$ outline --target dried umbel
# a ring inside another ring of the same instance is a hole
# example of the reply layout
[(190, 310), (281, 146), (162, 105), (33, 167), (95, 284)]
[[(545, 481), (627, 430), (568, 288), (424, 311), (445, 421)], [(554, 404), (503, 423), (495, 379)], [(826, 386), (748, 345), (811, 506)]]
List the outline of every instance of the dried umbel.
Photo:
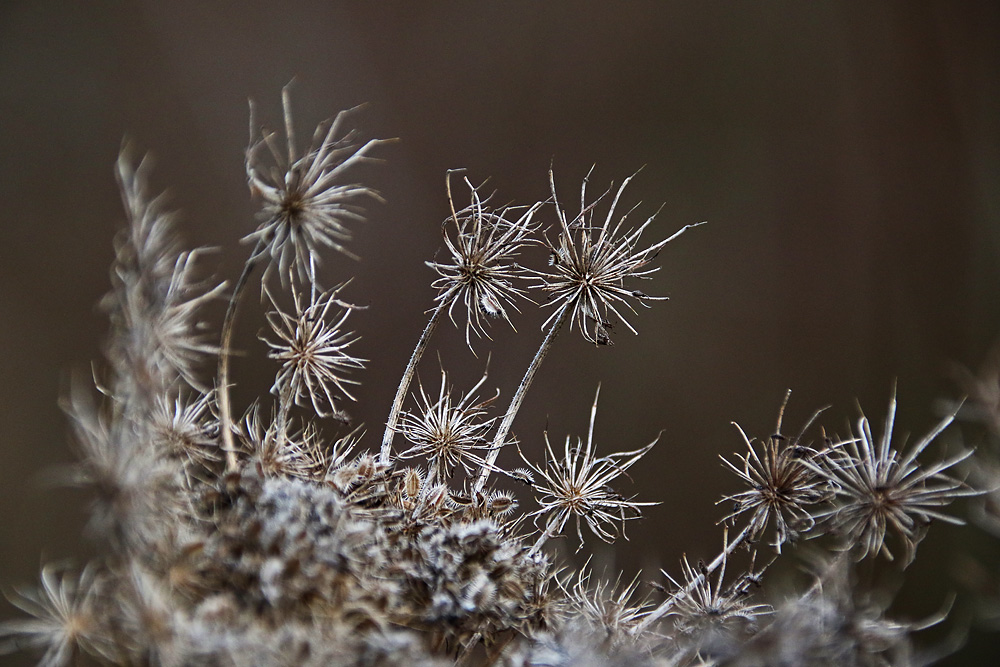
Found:
[(624, 531), (624, 521), (640, 517), (639, 507), (656, 504), (647, 502), (638, 502), (620, 495), (610, 485), (655, 446), (658, 439), (639, 449), (597, 457), (593, 440), (599, 389), (591, 410), (591, 417), (586, 443), (578, 440), (576, 447), (571, 447), (571, 438), (567, 436), (561, 457), (554, 453), (546, 432), (545, 436), (546, 458), (545, 466), (538, 466), (525, 459), (534, 472), (533, 488), (541, 494), (538, 500), (540, 508), (530, 515), (544, 519), (544, 528), (533, 549), (537, 550), (549, 538), (562, 533), (568, 520), (573, 517), (581, 549), (583, 544), (581, 523), (586, 523), (592, 532), (605, 542), (613, 542), (618, 535), (617, 523), (621, 524)]
[[(524, 276), (525, 270), (514, 261), (520, 250), (531, 242), (539, 225), (533, 220), (543, 203), (537, 203), (528, 207), (506, 207), (499, 210), (489, 209), (477, 190), (466, 177), (465, 182), (471, 193), (471, 205), (457, 212), (451, 199), (450, 173), (447, 184), (452, 215), (444, 225), (443, 234), (450, 261), (436, 261), (426, 263), (441, 276), (431, 285), (440, 292), (434, 300), (442, 307), (446, 307), (452, 320), (455, 306), (461, 302), (467, 314), (465, 332), (467, 346), (472, 349), (470, 332), (489, 338), (482, 318), (501, 318), (511, 324), (508, 308), (517, 311), (516, 300), (524, 297), (524, 290), (516, 285)], [(453, 228), (450, 234), (447, 229), (449, 222)]]
[(781, 433), (781, 424), (790, 391), (780, 412), (775, 433), (767, 438), (766, 442), (756, 446), (737, 425), (748, 451), (737, 458), (742, 461), (742, 468), (722, 457), (723, 463), (740, 477), (748, 488), (738, 493), (727, 496), (718, 502), (733, 502), (734, 508), (724, 521), (749, 513), (750, 531), (748, 539), (755, 539), (773, 522), (775, 530), (775, 538), (773, 545), (780, 554), (783, 544), (812, 529), (815, 522), (812, 514), (818, 504), (829, 500), (833, 494), (833, 488), (824, 475), (816, 469), (817, 461), (822, 465), (840, 444), (828, 445), (817, 450), (802, 441), (804, 434), (820, 413), (815, 413), (796, 438), (789, 440)]
[(571, 609), (577, 613), (595, 629), (603, 630), (609, 638), (620, 641), (630, 636), (632, 630), (644, 616), (649, 605), (649, 601), (637, 595), (640, 582), (637, 574), (629, 583), (622, 585), (620, 577), (612, 583), (606, 580), (593, 581), (593, 571), (584, 565), (579, 571), (573, 583), (564, 587)]
[(486, 436), (491, 429), (496, 418), (485, 418), (486, 410), (496, 397), (481, 400), (475, 395), (486, 379), (486, 375), (466, 394), (456, 399), (452, 398), (452, 389), (449, 384), (447, 374), (442, 370), (440, 388), (436, 401), (430, 398), (421, 385), (419, 389), (418, 409), (413, 412), (404, 413), (401, 428), (403, 434), (414, 446), (398, 455), (402, 460), (419, 456), (427, 460), (430, 472), (430, 481), (450, 479), (458, 465), (468, 474), (483, 463), (482, 458), (475, 454), (476, 450), (482, 450), (487, 444)]
[(972, 455), (972, 450), (967, 450), (925, 467), (916, 459), (954, 419), (954, 414), (947, 415), (935, 428), (904, 451), (898, 451), (891, 446), (896, 407), (895, 395), (890, 401), (882, 435), (875, 441), (868, 420), (862, 415), (857, 424), (858, 436), (847, 441), (843, 450), (836, 453), (826, 467), (809, 464), (831, 482), (838, 501), (832, 508), (816, 514), (817, 519), (827, 520), (836, 532), (844, 535), (846, 543), (855, 550), (858, 559), (880, 553), (890, 560), (894, 557), (886, 544), (886, 536), (891, 530), (902, 543), (904, 550), (904, 567), (913, 561), (916, 549), (933, 518), (956, 524), (963, 524), (962, 520), (945, 513), (941, 509), (960, 497), (978, 494), (961, 480), (944, 473)]
[(10, 599), (31, 618), (7, 622), (6, 627), (8, 633), (16, 633), (25, 646), (44, 651), (40, 663), (54, 665), (71, 664), (83, 652), (99, 656), (103, 653), (100, 633), (95, 632), (98, 628), (94, 598), (96, 585), (94, 568), (87, 568), (77, 576), (69, 572), (56, 570), (51, 564), (43, 568), (41, 575), (41, 585), (38, 589), (18, 592)]
[(683, 585), (664, 571), (663, 573), (675, 588), (671, 597), (672, 605), (669, 615), (673, 617), (676, 647), (679, 652), (695, 655), (732, 654), (742, 641), (757, 631), (759, 619), (773, 611), (768, 604), (753, 604), (748, 601), (754, 587), (759, 585), (763, 571), (754, 571), (752, 561), (748, 572), (733, 582), (726, 583), (726, 566), (729, 555), (724, 555), (713, 583), (711, 574), (702, 562), (692, 567), (686, 555), (682, 560)]
[[(778, 552), (798, 535), (837, 548), (844, 539), (859, 541), (858, 559), (886, 553), (885, 536), (896, 533), (912, 558), (926, 521), (954, 520), (943, 507), (971, 490), (949, 474), (968, 454), (917, 463), (950, 418), (902, 455), (890, 446), (894, 401), (884, 436), (876, 443), (862, 419), (859, 438), (815, 444), (777, 432), (759, 444), (741, 434), (746, 451), (727, 463), (745, 487), (728, 495), (722, 551), (708, 562), (683, 559), (681, 576), (658, 598), (649, 595), (638, 575), (595, 580), (587, 564), (577, 573), (550, 554), (551, 543), (575, 526), (577, 551), (587, 546), (583, 525), (595, 538), (612, 543), (649, 503), (627, 495), (628, 473), (657, 443), (611, 454), (596, 430), (597, 395), (591, 408), (587, 435), (554, 447), (547, 433), (513, 435), (514, 422), (542, 362), (567, 321), (593, 343), (610, 343), (611, 323), (634, 305), (657, 301), (628, 283), (653, 277), (656, 256), (686, 229), (646, 246), (639, 238), (652, 230), (653, 217), (633, 228), (619, 212), (629, 179), (616, 189), (602, 216), (603, 198), (588, 202), (584, 181), (580, 213), (571, 219), (557, 199), (550, 171), (551, 201), (494, 208), (466, 178), (471, 204), (456, 210), (448, 177), (443, 256), (430, 264), (430, 315), (396, 390), (379, 442), (362, 426), (349, 426), (342, 406), (363, 379), (365, 362), (351, 351), (358, 335), (347, 330), (349, 281), (325, 291), (320, 251), (345, 253), (350, 223), (360, 217), (359, 200), (375, 193), (345, 180), (383, 141), (359, 141), (337, 121), (317, 128), (310, 149), (298, 152), (286, 89), (284, 97), (286, 149), (269, 132), (253, 133), (246, 166), (252, 192), (260, 203), (260, 226), (244, 237), (255, 244), (230, 294), (217, 344), (202, 322), (202, 307), (225, 290), (195, 279), (199, 253), (181, 251), (161, 199), (148, 197), (146, 162), (135, 168), (124, 154), (118, 167), (129, 226), (119, 237), (107, 308), (111, 321), (107, 372), (98, 373), (99, 399), (76, 383), (66, 403), (81, 461), (70, 479), (94, 493), (91, 526), (100, 554), (77, 575), (47, 564), (38, 589), (19, 589), (10, 597), (29, 617), (0, 623), (0, 651), (35, 650), (45, 665), (75, 664), (86, 656), (111, 664), (200, 665), (756, 665), (773, 645), (794, 664), (909, 664), (911, 625), (886, 620), (883, 607), (860, 604), (844, 593), (850, 574), (819, 576), (823, 586), (772, 604), (762, 600), (763, 533), (773, 525)], [(487, 326), (528, 306), (524, 277), (549, 296), (550, 315), (537, 351), (503, 413), (485, 375), (467, 391), (458, 390), (441, 367), (439, 388), (409, 388), (444, 312), (470, 337), (489, 339)], [(268, 329), (262, 336), (275, 379), (244, 412), (234, 411), (229, 363), (238, 308), (258, 267)], [(522, 267), (521, 249), (547, 243), (552, 259), (548, 269)], [(501, 450), (515, 443), (527, 468), (507, 469), (498, 463)], [(824, 633), (797, 620), (813, 612), (832, 630)], [(201, 366), (218, 352), (214, 378)], [(755, 554), (741, 565), (741, 549)]]
[(274, 298), (266, 291), (273, 308), (266, 316), (276, 339), (264, 338), (270, 350), (269, 357), (282, 365), (270, 392), (286, 400), (290, 397), (299, 406), (306, 397), (319, 417), (335, 416), (347, 421), (346, 416), (336, 408), (336, 401), (342, 398), (355, 400), (345, 385), (358, 383), (346, 377), (349, 371), (363, 368), (366, 361), (348, 354), (348, 347), (359, 339), (351, 332), (344, 332), (343, 327), (351, 311), (350, 307), (336, 299), (337, 289), (319, 294), (314, 285), (310, 287), (309, 302), (304, 304), (298, 291), (293, 291), (294, 313), (284, 313), (274, 304)]
[[(344, 244), (350, 237), (348, 223), (363, 219), (363, 211), (356, 202), (364, 198), (378, 199), (377, 193), (367, 186), (343, 183), (345, 174), (354, 166), (370, 159), (368, 154), (384, 141), (370, 140), (359, 146), (354, 142), (354, 132), (343, 130), (343, 123), (349, 112), (341, 112), (333, 121), (317, 126), (310, 148), (300, 155), (297, 148), (288, 89), (283, 90), (283, 100), (286, 147), (283, 153), (274, 133), (266, 130), (258, 131), (251, 116), (251, 142), (246, 155), (246, 169), (249, 186), (262, 200), (259, 228), (243, 240), (256, 243), (272, 256), (267, 270), (275, 267), (283, 281), (293, 263), (300, 277), (315, 282), (315, 267), (325, 247), (350, 255)], [(268, 167), (262, 154), (265, 148), (274, 163)]]
[(125, 149), (117, 164), (117, 175), (129, 224), (116, 241), (116, 257), (111, 271), (113, 290), (101, 301), (113, 325), (120, 330), (133, 332), (130, 337), (112, 337), (109, 342), (108, 357), (118, 382), (136, 381), (131, 391), (149, 393), (145, 400), (152, 400), (157, 392), (172, 388), (178, 380), (201, 390), (206, 389), (198, 375), (198, 364), (219, 349), (208, 337), (199, 313), (205, 304), (221, 295), (226, 285), (208, 286), (193, 278), (200, 251), (180, 252), (172, 227), (173, 217), (164, 210), (162, 196), (151, 198), (147, 190), (149, 160), (144, 160), (134, 167)]
[(550, 294), (550, 302), (557, 308), (545, 324), (569, 318), (571, 329), (576, 325), (586, 340), (598, 344), (611, 345), (610, 330), (613, 325), (609, 317), (612, 313), (632, 332), (637, 333), (618, 309), (624, 306), (634, 312), (631, 301), (643, 302), (667, 298), (650, 296), (625, 284), (625, 279), (647, 279), (659, 269), (649, 265), (665, 245), (694, 225), (685, 226), (672, 236), (642, 249), (639, 239), (653, 221), (653, 215), (636, 228), (624, 227), (630, 211), (616, 218), (616, 211), (621, 197), (632, 177), (626, 178), (615, 192), (602, 221), (594, 221), (600, 200), (610, 194), (610, 190), (593, 202), (587, 203), (586, 188), (590, 174), (581, 187), (581, 210), (572, 220), (560, 205), (556, 194), (554, 177), (550, 171), (550, 186), (559, 224), (557, 240), (549, 243), (551, 271), (539, 273), (539, 287)]

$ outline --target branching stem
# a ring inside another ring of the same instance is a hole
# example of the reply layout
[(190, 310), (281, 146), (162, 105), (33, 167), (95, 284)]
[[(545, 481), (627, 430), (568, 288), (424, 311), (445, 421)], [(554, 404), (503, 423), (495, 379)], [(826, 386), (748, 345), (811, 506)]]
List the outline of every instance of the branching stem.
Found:
[(553, 537), (557, 536), (561, 531), (564, 525), (556, 527), (558, 520), (558, 515), (552, 517), (546, 522), (546, 526), (536, 541), (529, 550), (528, 555), (530, 556), (538, 552), (547, 541)]

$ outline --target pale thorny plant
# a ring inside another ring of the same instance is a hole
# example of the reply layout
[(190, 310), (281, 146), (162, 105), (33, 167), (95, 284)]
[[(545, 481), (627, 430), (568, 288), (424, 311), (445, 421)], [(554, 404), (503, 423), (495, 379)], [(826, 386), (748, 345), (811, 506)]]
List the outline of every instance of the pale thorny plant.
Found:
[[(599, 390), (591, 407), (587, 435), (554, 447), (548, 434), (511, 434), (531, 383), (566, 322), (594, 346), (609, 345), (615, 321), (634, 333), (635, 306), (662, 300), (636, 288), (658, 270), (655, 260), (687, 227), (647, 245), (655, 215), (630, 222), (638, 207), (622, 203), (632, 176), (592, 200), (583, 181), (578, 214), (567, 214), (548, 170), (549, 201), (495, 207), (467, 177), (468, 206), (456, 207), (448, 171), (442, 254), (432, 262), (428, 320), (399, 382), (378, 443), (360, 426), (349, 426), (342, 404), (353, 399), (367, 362), (354, 354), (347, 283), (323, 290), (322, 269), (349, 251), (350, 224), (362, 218), (361, 201), (380, 199), (370, 187), (349, 182), (352, 167), (372, 160), (382, 140), (360, 140), (344, 127), (347, 111), (317, 128), (308, 149), (299, 150), (287, 88), (283, 93), (284, 137), (252, 124), (245, 168), (252, 196), (259, 202), (259, 225), (243, 237), (253, 247), (230, 293), (217, 344), (202, 321), (203, 306), (227, 290), (194, 279), (199, 252), (181, 252), (161, 199), (147, 194), (148, 166), (123, 154), (117, 167), (129, 224), (117, 241), (111, 293), (104, 303), (111, 320), (107, 370), (98, 375), (99, 402), (77, 385), (66, 401), (81, 461), (71, 480), (94, 491), (92, 530), (102, 554), (77, 575), (45, 565), (40, 588), (11, 594), (28, 618), (0, 624), (1, 650), (37, 649), (46, 665), (72, 664), (84, 655), (114, 664), (454, 664), (753, 664), (765, 636), (810, 659), (892, 665), (882, 645), (850, 631), (827, 636), (786, 621), (785, 609), (812, 608), (893, 635), (893, 647), (908, 647), (912, 625), (893, 623), (835, 591), (810, 590), (773, 605), (753, 600), (766, 568), (755, 567), (761, 549), (775, 549), (768, 562), (797, 538), (811, 538), (860, 560), (888, 556), (887, 536), (902, 541), (908, 564), (931, 519), (958, 521), (943, 508), (972, 490), (950, 471), (969, 455), (966, 451), (923, 465), (918, 460), (951, 417), (903, 453), (891, 446), (895, 398), (878, 441), (862, 417), (857, 435), (811, 443), (805, 434), (819, 413), (791, 441), (782, 434), (783, 403), (775, 433), (759, 443), (740, 430), (745, 453), (725, 462), (745, 487), (723, 498), (735, 507), (723, 520), (723, 549), (710, 563), (687, 560), (659, 602), (642, 592), (639, 575), (597, 581), (588, 567), (557, 566), (550, 542), (575, 525), (577, 552), (585, 547), (584, 524), (599, 540), (614, 542), (651, 502), (622, 494), (621, 485), (658, 440), (612, 452), (595, 429)], [(498, 318), (510, 325), (533, 293), (547, 310), (541, 342), (504, 412), (496, 410), (500, 391), (486, 388), (487, 374), (463, 391), (442, 366), (438, 387), (412, 384), (443, 314), (464, 331), (465, 345), (489, 344), (489, 327)], [(241, 416), (234, 414), (230, 360), (239, 307), (259, 266), (267, 329), (261, 336), (276, 379)], [(549, 249), (548, 268), (523, 266), (521, 253), (534, 245)], [(497, 463), (501, 449), (515, 442), (527, 468), (507, 469)], [(216, 375), (205, 379), (201, 363), (217, 353)], [(741, 548), (753, 554), (743, 570), (737, 564)], [(756, 542), (773, 525), (771, 545)], [(407, 444), (394, 449), (397, 432)]]

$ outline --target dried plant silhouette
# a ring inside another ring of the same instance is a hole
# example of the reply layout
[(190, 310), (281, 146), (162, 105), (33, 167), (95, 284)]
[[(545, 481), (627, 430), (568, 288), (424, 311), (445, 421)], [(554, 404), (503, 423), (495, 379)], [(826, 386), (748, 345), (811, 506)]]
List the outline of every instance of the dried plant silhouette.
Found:
[[(427, 264), (434, 273), (426, 323), (386, 414), (384, 431), (351, 426), (346, 411), (367, 362), (355, 355), (350, 285), (322, 288), (322, 270), (350, 253), (351, 226), (380, 195), (352, 179), (352, 167), (376, 158), (384, 140), (361, 140), (346, 127), (349, 111), (316, 128), (308, 148), (300, 148), (286, 88), (283, 134), (252, 125), (245, 169), (260, 223), (242, 239), (251, 251), (233, 287), (196, 281), (200, 252), (181, 250), (163, 201), (148, 191), (148, 164), (122, 153), (117, 170), (128, 222), (116, 241), (111, 291), (102, 304), (112, 324), (106, 360), (92, 389), (78, 381), (64, 400), (80, 461), (71, 479), (94, 494), (91, 524), (101, 555), (78, 571), (45, 564), (39, 584), (9, 593), (26, 616), (0, 624), (0, 651), (34, 651), (46, 666), (86, 661), (125, 665), (924, 665), (911, 636), (924, 625), (889, 619), (859, 582), (854, 563), (903, 555), (892, 567), (909, 565), (932, 520), (960, 522), (947, 505), (975, 492), (959, 471), (970, 450), (935, 458), (929, 452), (954, 413), (909, 447), (894, 439), (895, 391), (882, 432), (874, 434), (865, 416), (843, 439), (812, 433), (819, 411), (793, 439), (782, 434), (783, 403), (774, 433), (758, 441), (738, 430), (736, 459), (723, 459), (743, 487), (725, 493), (721, 551), (708, 563), (681, 557), (679, 571), (650, 586), (638, 574), (610, 573), (602, 580), (588, 564), (574, 571), (557, 537), (582, 551), (592, 537), (613, 543), (655, 498), (628, 494), (628, 473), (664, 434), (610, 448), (597, 434), (598, 388), (583, 437), (512, 432), (533, 380), (565, 324), (597, 348), (611, 344), (616, 323), (635, 333), (635, 309), (664, 299), (641, 291), (689, 224), (668, 235), (622, 201), (632, 176), (592, 199), (584, 179), (577, 213), (568, 213), (549, 171), (550, 200), (496, 207), (468, 177), (452, 192), (453, 173), (444, 178), (449, 214), (442, 223), (444, 258)], [(533, 306), (547, 310), (539, 347), (508, 403), (489, 386), (486, 372), (473, 387), (457, 388), (444, 368), (437, 383), (412, 383), (443, 315), (463, 331), (467, 347), (490, 348), (490, 326)], [(275, 381), (244, 414), (233, 414), (231, 349), (240, 303), (256, 291), (255, 272), (267, 312), (260, 327)], [(762, 592), (770, 563), (813, 538), (811, 584), (804, 590), (769, 600)], [(226, 301), (221, 331), (211, 336), (201, 313), (210, 301)], [(521, 264), (531, 245), (549, 249), (548, 267)], [(519, 451), (526, 467), (508, 470), (497, 463), (504, 447)]]

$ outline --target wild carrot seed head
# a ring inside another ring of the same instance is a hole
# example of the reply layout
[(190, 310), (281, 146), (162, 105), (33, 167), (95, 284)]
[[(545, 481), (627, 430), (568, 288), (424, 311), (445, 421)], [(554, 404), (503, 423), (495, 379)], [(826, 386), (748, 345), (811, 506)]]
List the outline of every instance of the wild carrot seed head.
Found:
[[(343, 131), (342, 124), (349, 111), (342, 111), (333, 121), (317, 126), (310, 148), (300, 155), (296, 145), (288, 86), (283, 91), (286, 148), (280, 148), (273, 132), (253, 127), (253, 109), (251, 105), (251, 143), (246, 152), (246, 172), (251, 191), (262, 199), (258, 228), (243, 239), (247, 242), (260, 243), (272, 259), (265, 272), (277, 269), (283, 283), (293, 263), (301, 280), (315, 281), (315, 266), (320, 260), (320, 249), (329, 248), (353, 257), (343, 244), (351, 236), (347, 224), (363, 219), (363, 210), (356, 202), (362, 198), (380, 199), (376, 191), (367, 186), (342, 182), (346, 172), (354, 166), (371, 159), (367, 154), (384, 141), (372, 140), (359, 145), (352, 131)], [(269, 165), (263, 155), (266, 150), (273, 162)]]
[(620, 198), (632, 177), (626, 178), (613, 196), (603, 221), (595, 219), (595, 211), (602, 199), (611, 194), (609, 190), (592, 202), (587, 202), (585, 177), (581, 190), (581, 211), (571, 220), (559, 202), (551, 170), (550, 185), (559, 223), (555, 242), (549, 242), (551, 272), (535, 272), (539, 280), (538, 287), (549, 293), (549, 303), (557, 308), (543, 326), (559, 318), (562, 312), (568, 310), (571, 328), (578, 326), (585, 340), (597, 344), (611, 345), (612, 314), (632, 332), (637, 333), (619, 309), (622, 305), (635, 313), (632, 300), (642, 304), (652, 300), (664, 300), (624, 286), (625, 279), (645, 279), (657, 271), (657, 267), (647, 268), (662, 248), (692, 225), (686, 226), (670, 237), (644, 248), (639, 245), (640, 236), (652, 222), (655, 214), (637, 228), (624, 227), (632, 208), (616, 219), (616, 211)]
[[(516, 310), (515, 299), (524, 296), (524, 291), (515, 284), (524, 276), (524, 271), (513, 259), (522, 247), (532, 242), (531, 236), (537, 229), (533, 216), (543, 204), (539, 203), (529, 207), (509, 207), (493, 210), (468, 179), (463, 179), (472, 194), (469, 207), (456, 211), (452, 200), (449, 174), (448, 195), (453, 214), (444, 224), (442, 230), (449, 257), (448, 261), (426, 263), (441, 276), (431, 284), (439, 292), (435, 300), (442, 306), (446, 306), (454, 323), (454, 307), (461, 302), (466, 312), (466, 344), (472, 350), (471, 333), (488, 338), (482, 317), (501, 318), (511, 324), (508, 308)], [(449, 232), (449, 221), (454, 228)]]
[(310, 288), (308, 302), (298, 290), (293, 290), (294, 312), (286, 313), (278, 308), (272, 295), (265, 289), (266, 294), (273, 308), (266, 316), (276, 339), (263, 338), (270, 348), (269, 357), (279, 362), (281, 366), (271, 390), (273, 394), (280, 396), (287, 392), (299, 406), (307, 399), (318, 416), (330, 416), (347, 422), (346, 414), (336, 407), (336, 402), (342, 398), (354, 400), (346, 385), (359, 383), (346, 377), (348, 371), (364, 368), (365, 360), (351, 355), (346, 350), (360, 338), (352, 332), (344, 332), (343, 326), (353, 308), (336, 298), (337, 289), (318, 294), (314, 285)]
[(896, 406), (895, 392), (891, 399), (882, 434), (876, 442), (867, 419), (862, 413), (857, 424), (858, 437), (848, 440), (843, 448), (829, 459), (829, 465), (808, 464), (832, 483), (837, 498), (834, 508), (815, 514), (816, 518), (825, 520), (855, 551), (858, 560), (880, 553), (892, 561), (893, 555), (886, 544), (886, 537), (891, 532), (902, 542), (904, 549), (903, 567), (911, 562), (931, 520), (937, 519), (954, 524), (965, 524), (962, 520), (944, 513), (940, 510), (959, 497), (979, 494), (963, 482), (944, 473), (973, 454), (973, 450), (967, 450), (925, 468), (916, 459), (954, 419), (955, 413), (948, 415), (935, 427), (906, 451), (894, 449), (891, 444)]

